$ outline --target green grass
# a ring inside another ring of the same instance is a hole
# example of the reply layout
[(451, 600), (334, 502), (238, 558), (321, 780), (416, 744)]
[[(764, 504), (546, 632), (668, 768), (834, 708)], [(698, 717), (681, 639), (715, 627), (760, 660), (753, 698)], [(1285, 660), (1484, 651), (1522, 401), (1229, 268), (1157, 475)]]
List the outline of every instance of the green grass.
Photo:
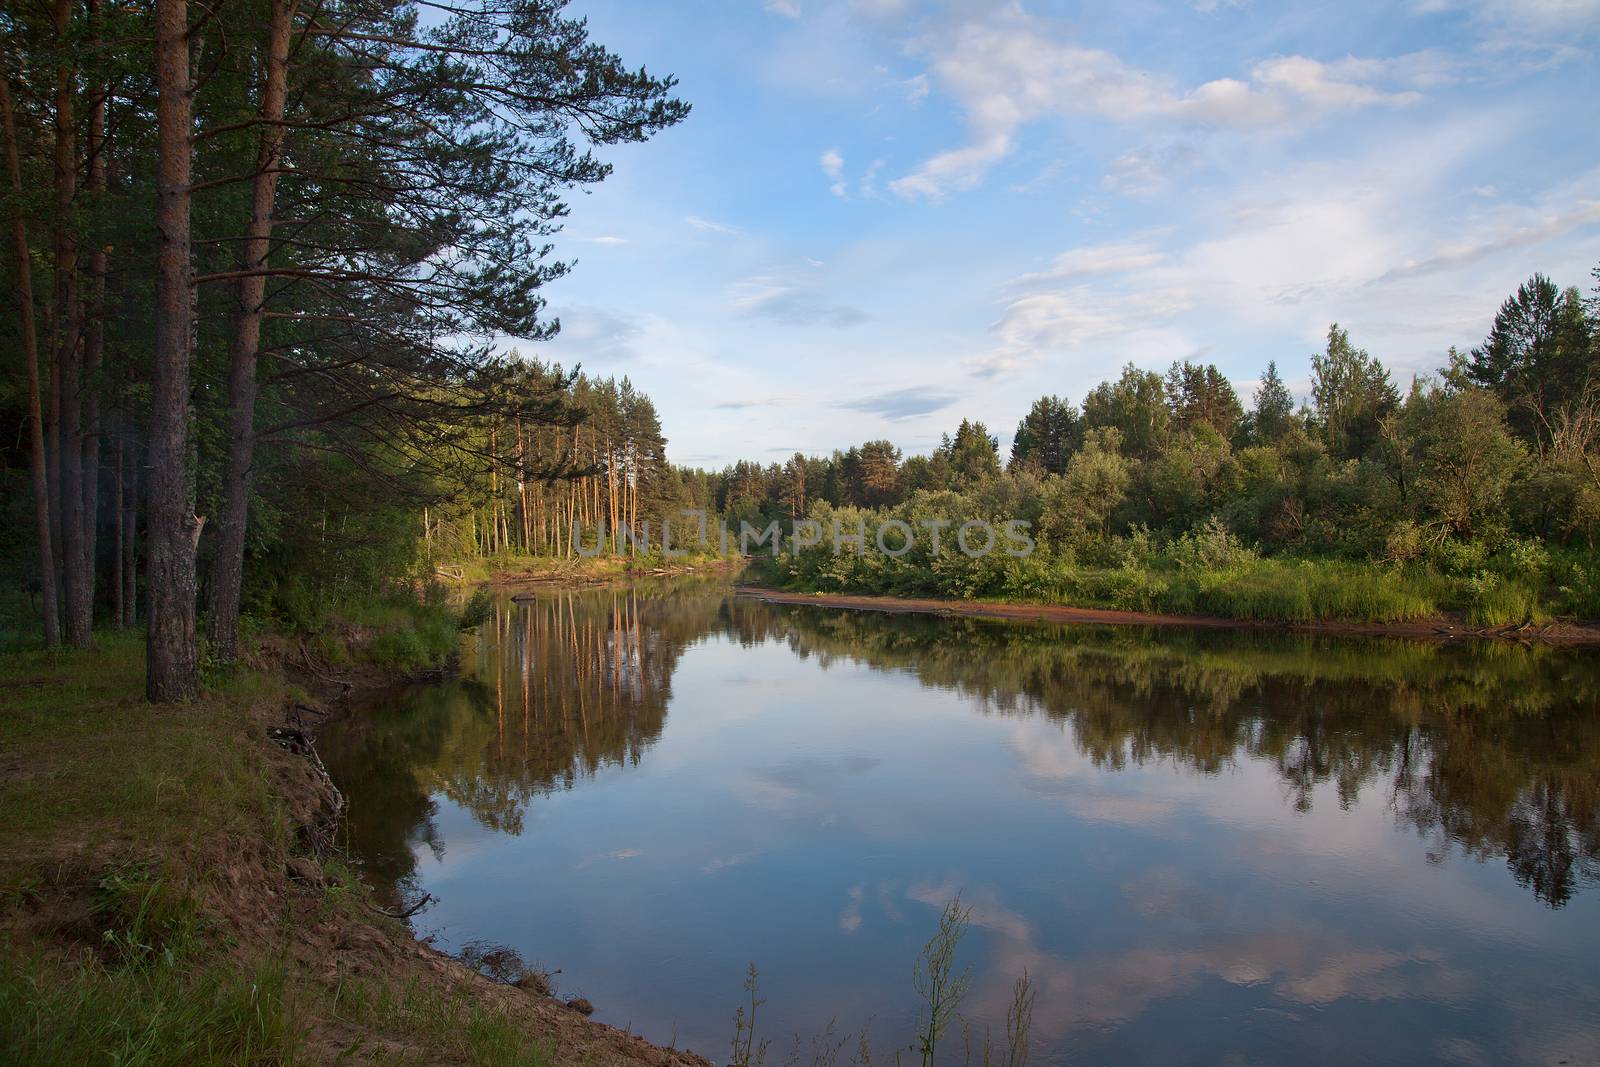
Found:
[[(492, 1066), (528, 1065), (542, 1067), (553, 1062), (552, 1042), (546, 1037), (533, 1033), (525, 1021), (505, 1007), (485, 1002), (466, 982), (451, 988), (428, 987), (414, 980), (398, 986), (376, 986), (362, 981), (347, 981), (339, 987), (332, 1006), (337, 1017), (360, 1028), (409, 1034), (427, 1038), (434, 1054), (442, 1051), (471, 1063)], [(431, 1063), (420, 1054), (414, 1058), (401, 1053), (389, 1062)]]
[[(290, 690), (280, 681), (251, 673), (228, 679), (216, 694), (187, 707), (155, 708), (143, 702), (143, 643), (135, 634), (99, 634), (96, 651), (26, 652), (0, 657), (0, 731), (7, 770), (1, 783), (8, 818), (0, 821), (0, 856), (43, 855), (72, 842), (143, 842), (155, 848), (192, 839), (198, 832), (258, 834), (270, 829), (260, 818), (269, 809), (270, 779), (257, 747), (243, 742), (250, 729), (247, 707), (256, 700), (283, 701)], [(4, 863), (0, 891), (13, 886), (23, 867)]]
[(1546, 594), (1524, 579), (1486, 571), (1452, 576), (1420, 562), (1401, 567), (1381, 563), (1327, 559), (1302, 560), (1245, 556), (1225, 566), (1183, 565), (1161, 554), (1119, 566), (1079, 566), (1068, 559), (1044, 557), (1000, 565), (959, 564), (945, 570), (847, 559), (844, 563), (820, 568), (815, 561), (757, 559), (758, 574), (778, 586), (805, 592), (839, 592), (988, 600), (1264, 621), (1385, 623), (1421, 620), (1456, 613), (1472, 626), (1489, 627), (1549, 620), (1559, 609), (1585, 606), (1585, 574), (1578, 574), (1572, 585)]
[(394, 596), (356, 601), (330, 610), (321, 630), (310, 638), (330, 663), (346, 662), (351, 658), (347, 650), (350, 641), (346, 632), (353, 629), (361, 634), (359, 656), (367, 662), (408, 674), (441, 667), (457, 650), (462, 618), (461, 611), (444, 602), (442, 595), (423, 602), (410, 597)]
[(1496, 627), (1528, 622), (1537, 623), (1549, 618), (1537, 594), (1519, 582), (1504, 579), (1492, 580), (1469, 583), (1465, 614), (1469, 623), (1482, 627)]
[(16, 957), (9, 946), (0, 946), (6, 953), (0, 967), (0, 1046), (11, 1063), (68, 1064), (284, 1063), (296, 1058), (299, 1031), (285, 996), (286, 970), (281, 962), (267, 962), (245, 970), (188, 950), (165, 954), (134, 964), (108, 966), (93, 958), (66, 966), (38, 955)]
[[(300, 693), (279, 675), (240, 669), (209, 679), (204, 695), (191, 705), (157, 708), (143, 702), (143, 647), (139, 635), (104, 633), (90, 652), (26, 651), (0, 655), (0, 907), (0, 1062), (26, 1064), (243, 1064), (323, 1061), (349, 1050), (354, 1061), (391, 1062), (395, 1048), (414, 1053), (414, 1062), (548, 1063), (551, 1057), (536, 1017), (516, 1015), (500, 998), (475, 995), (472, 982), (440, 979), (432, 964), (409, 956), (390, 958), (359, 999), (321, 970), (326, 948), (292, 947), (311, 930), (353, 931), (351, 945), (371, 941), (374, 929), (392, 924), (371, 912), (369, 891), (336, 855), (321, 863), (332, 883), (308, 898), (284, 879), (283, 866), (299, 846), (263, 722)], [(455, 613), (437, 608), (401, 610), (389, 605), (364, 608), (361, 630), (410, 633), (435, 647), (457, 639)], [(340, 1045), (331, 1052), (328, 1021), (337, 1019)], [(352, 658), (372, 655), (360, 647), (345, 649)]]

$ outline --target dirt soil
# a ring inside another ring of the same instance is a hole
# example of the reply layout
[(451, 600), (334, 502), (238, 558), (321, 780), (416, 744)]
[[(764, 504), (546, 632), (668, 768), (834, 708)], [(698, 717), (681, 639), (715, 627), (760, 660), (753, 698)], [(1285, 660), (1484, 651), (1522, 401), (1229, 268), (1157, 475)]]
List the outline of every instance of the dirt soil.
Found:
[(1440, 641), (1482, 639), (1569, 646), (1600, 646), (1600, 625), (1568, 621), (1487, 628), (1474, 627), (1457, 618), (1447, 617), (1388, 623), (1370, 623), (1330, 621), (1290, 622), (1239, 619), (1215, 616), (1192, 616), (1038, 604), (816, 593), (791, 593), (753, 585), (740, 585), (735, 592), (770, 603), (815, 606), (896, 614), (926, 614), (1068, 624), (1175, 627), (1317, 633), (1354, 636), (1381, 636)]

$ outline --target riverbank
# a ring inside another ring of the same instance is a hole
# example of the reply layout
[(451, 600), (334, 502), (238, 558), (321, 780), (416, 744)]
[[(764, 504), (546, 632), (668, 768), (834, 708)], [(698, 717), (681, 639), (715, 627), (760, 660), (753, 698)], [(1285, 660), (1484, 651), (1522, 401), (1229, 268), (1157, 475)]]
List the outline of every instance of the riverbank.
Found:
[(504, 954), (488, 953), (474, 970), (418, 941), (404, 921), (384, 911), (332, 842), (343, 802), (315, 756), (314, 734), (345, 698), (395, 683), (402, 673), (381, 664), (420, 639), (370, 621), (333, 629), (317, 641), (264, 638), (247, 668), (210, 682), (202, 699), (182, 707), (152, 707), (142, 701), (143, 645), (136, 634), (101, 634), (92, 653), (21, 652), (0, 657), (0, 903), (0, 1058), (9, 1063), (126, 1062), (157, 1063), (582, 1063), (704, 1067), (706, 1061), (594, 1022), (552, 995), (547, 981)]
[(768, 603), (830, 607), (858, 611), (940, 615), (1063, 624), (1175, 627), (1317, 633), (1352, 636), (1381, 636), (1431, 640), (1483, 639), (1545, 643), (1566, 646), (1600, 646), (1600, 624), (1557, 621), (1536, 625), (1529, 623), (1487, 627), (1474, 627), (1460, 617), (1446, 616), (1391, 622), (1357, 622), (1332, 620), (1280, 621), (1201, 615), (1185, 615), (1014, 602), (795, 592), (748, 584), (736, 587), (736, 592)]
[(485, 584), (500, 590), (512, 591), (545, 587), (588, 587), (649, 578), (672, 578), (699, 575), (736, 573), (746, 566), (743, 557), (695, 556), (680, 559), (663, 557), (658, 552), (635, 556), (615, 555), (567, 558), (518, 556), (437, 564), (435, 572), (440, 579), (458, 587), (467, 588)]

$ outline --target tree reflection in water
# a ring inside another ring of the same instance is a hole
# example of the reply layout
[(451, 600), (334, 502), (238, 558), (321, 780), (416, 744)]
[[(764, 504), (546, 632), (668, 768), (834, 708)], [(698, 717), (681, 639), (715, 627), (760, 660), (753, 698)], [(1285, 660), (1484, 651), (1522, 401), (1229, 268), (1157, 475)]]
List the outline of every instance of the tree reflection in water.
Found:
[(1453, 848), (1483, 859), (1502, 858), (1516, 881), (1556, 908), (1600, 876), (1600, 667), (1594, 657), (1544, 648), (1342, 639), (1302, 635), (1062, 627), (774, 606), (735, 596), (716, 582), (542, 593), (521, 603), (506, 600), (465, 648), (462, 676), (443, 685), (405, 690), (359, 710), (324, 739), (326, 761), (351, 800), (350, 843), (378, 882), (404, 893), (414, 872), (413, 843), (440, 850), (432, 798), (441, 795), (466, 808), (487, 829), (519, 835), (531, 803), (611, 767), (636, 766), (663, 733), (677, 664), (690, 645), (718, 634), (748, 646), (782, 641), (798, 657), (861, 662), (875, 669), (914, 672), (924, 686), (956, 689), (986, 715), (1045, 716), (1063, 724), (1079, 751), (1104, 770), (1162, 762), (1210, 776), (1248, 759), (1272, 766), (1297, 810), (1309, 810), (1316, 789), (1330, 782), (1344, 807), (1369, 790), (1382, 790), (1396, 819), (1430, 838), (1435, 857)]

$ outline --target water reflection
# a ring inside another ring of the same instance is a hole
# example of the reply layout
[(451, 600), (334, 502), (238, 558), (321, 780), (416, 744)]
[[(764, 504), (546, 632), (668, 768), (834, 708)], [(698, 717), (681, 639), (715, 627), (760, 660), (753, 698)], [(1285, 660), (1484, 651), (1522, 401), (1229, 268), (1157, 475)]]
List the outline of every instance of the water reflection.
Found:
[(393, 897), (410, 888), (414, 871), (413, 840), (440, 856), (445, 848), (434, 821), (436, 796), (466, 808), (487, 829), (518, 836), (530, 801), (554, 791), (568, 789), (606, 766), (635, 765), (664, 730), (674, 668), (685, 647), (707, 633), (725, 593), (721, 586), (701, 586), (699, 596), (647, 587), (601, 591), (569, 591), (498, 603), (491, 618), (464, 646), (461, 676), (445, 682), (384, 695), (357, 711), (323, 742), (353, 805), (348, 826), (351, 847), (369, 868), (376, 884)]
[(322, 741), (328, 764), (351, 800), (350, 842), (376, 879), (401, 897), (429, 889), (443, 901), (427, 918), (449, 943), (485, 936), (577, 973), (611, 1021), (715, 1052), (747, 958), (762, 960), (778, 1034), (857, 1010), (897, 1037), (910, 1032), (909, 963), (942, 903), (959, 888), (973, 906), (980, 965), (969, 1014), (1002, 1025), (1009, 982), (1025, 967), (1037, 981), (1038, 1059), (1276, 1059), (1305, 1055), (1461, 1062), (1600, 1055), (1600, 936), (1592, 887), (1600, 872), (1600, 660), (1553, 650), (1271, 636), (1050, 627), (766, 606), (713, 583), (543, 594), (525, 603), (506, 602), (467, 646), (461, 679), (392, 696), (353, 716)]
[(1349, 807), (1364, 789), (1382, 789), (1398, 817), (1431, 837), (1439, 851), (1455, 846), (1481, 858), (1503, 857), (1516, 880), (1552, 906), (1562, 906), (1579, 886), (1600, 876), (1600, 658), (1512, 646), (1340, 640), (1307, 636), (1264, 636), (1015, 626), (968, 619), (886, 618), (785, 608), (780, 620), (760, 619), (744, 630), (782, 631), (798, 655), (848, 656), (881, 669), (914, 671), (924, 684), (956, 688), (992, 715), (1042, 715), (1067, 725), (1079, 751), (1104, 770), (1170, 761), (1212, 775), (1246, 757), (1274, 766), (1296, 811), (1309, 811), (1316, 786), (1333, 783), (1340, 807)]

